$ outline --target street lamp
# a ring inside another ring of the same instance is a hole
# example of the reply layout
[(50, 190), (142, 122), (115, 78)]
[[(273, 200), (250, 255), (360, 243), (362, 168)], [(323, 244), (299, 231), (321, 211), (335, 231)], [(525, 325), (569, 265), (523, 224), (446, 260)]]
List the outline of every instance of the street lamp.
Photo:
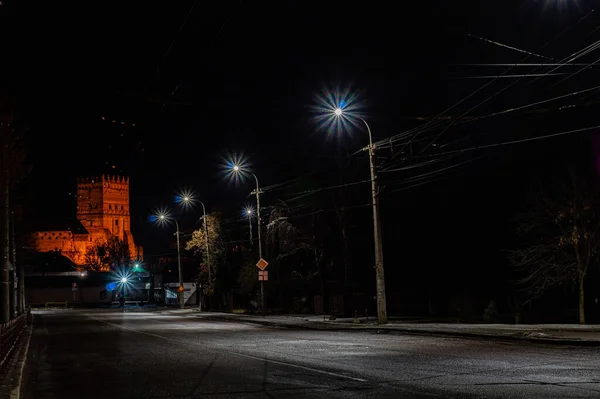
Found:
[[(250, 193), (256, 195), (256, 204), (257, 222), (258, 240), (259, 256), (259, 260), (262, 259), (262, 250), (261, 229), (260, 202), (260, 196), (263, 192), (260, 190), (259, 183), (257, 176), (253, 173), (247, 170), (238, 164), (234, 164), (231, 168), (234, 173), (247, 173), (251, 174), (254, 178), (256, 183), (256, 189)], [(264, 299), (264, 281), (262, 280), (260, 281), (261, 295), (261, 306), (263, 314), (266, 314)]]
[[(195, 201), (199, 202), (201, 204), (203, 212), (203, 217), (206, 240), (205, 248), (206, 252), (206, 260), (208, 271), (208, 275), (209, 285), (212, 284), (212, 269), (210, 253), (208, 220), (206, 213), (206, 209), (205, 204), (201, 201), (195, 199), (189, 194), (184, 194), (178, 197), (182, 206), (192, 206)], [(200, 299), (198, 301), (199, 308), (201, 307), (201, 303)], [(198, 283), (197, 291), (201, 285)], [(201, 298), (198, 296), (197, 298)]]
[(245, 214), (248, 219), (249, 223), (249, 237), (250, 245), (252, 245), (253, 239), (252, 219), (253, 213), (254, 213), (252, 208), (249, 207), (244, 210), (244, 212)]
[(176, 229), (176, 233), (177, 241), (176, 239), (177, 251), (178, 272), (179, 278), (179, 285), (178, 294), (179, 298), (180, 306), (183, 310), (184, 306), (183, 283), (183, 279), (181, 266), (180, 245), (180, 232), (178, 223), (176, 219), (170, 219), (165, 213), (157, 214), (157, 220), (162, 223), (165, 223), (171, 220), (175, 221)]
[(203, 212), (204, 227), (206, 238), (206, 246), (205, 248), (207, 256), (207, 262), (209, 278), (210, 282), (212, 277), (211, 274), (211, 263), (210, 254), (209, 237), (208, 218), (207, 220), (206, 209), (205, 204), (201, 201), (195, 199), (189, 194), (185, 194), (181, 196), (179, 201), (182, 206), (192, 206), (194, 202), (198, 202), (201, 204)]
[(120, 306), (124, 308), (125, 306), (125, 290), (128, 279), (126, 276), (124, 276), (120, 278), (121, 297), (120, 298)]
[[(368, 132), (369, 144), (368, 148), (370, 165), (372, 204), (375, 253), (376, 289), (378, 320), (379, 325), (387, 323), (386, 297), (384, 271), (382, 241), (379, 202), (378, 196), (379, 190), (377, 180), (377, 176), (374, 164), (374, 149), (370, 127), (364, 119), (353, 115), (352, 117), (356, 117), (362, 121), (366, 127)], [(333, 110), (334, 117), (339, 118), (344, 118), (344, 110), (339, 106)]]

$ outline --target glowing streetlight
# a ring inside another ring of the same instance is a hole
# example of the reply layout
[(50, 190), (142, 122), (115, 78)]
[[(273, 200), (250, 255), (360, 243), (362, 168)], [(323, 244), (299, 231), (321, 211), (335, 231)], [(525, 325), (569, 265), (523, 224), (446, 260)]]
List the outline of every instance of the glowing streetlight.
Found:
[[(171, 220), (173, 220), (176, 226), (176, 233), (175, 233), (177, 240), (176, 242), (177, 246), (177, 260), (178, 266), (179, 282), (180, 288), (183, 287), (183, 280), (181, 264), (180, 245), (180, 231), (178, 223), (176, 219), (170, 219), (166, 212), (162, 212), (156, 215), (156, 220), (161, 223), (165, 223)], [(180, 306), (183, 310), (184, 306), (184, 298), (183, 293), (178, 291), (179, 298)]]
[[(262, 250), (261, 229), (260, 202), (260, 194), (262, 194), (257, 176), (253, 173), (247, 170), (238, 164), (234, 164), (230, 167), (234, 173), (247, 173), (251, 174), (254, 178), (256, 183), (256, 189), (250, 193), (256, 195), (256, 205), (257, 225), (258, 237), (259, 259), (262, 259)], [(264, 281), (262, 280), (260, 281), (261, 293), (261, 306), (263, 314), (266, 314), (264, 299)]]
[[(367, 129), (369, 142), (368, 150), (369, 154), (371, 182), (372, 199), (373, 221), (374, 234), (375, 254), (376, 286), (378, 319), (379, 324), (383, 324), (387, 323), (387, 317), (386, 300), (383, 255), (381, 231), (380, 213), (379, 206), (379, 190), (377, 180), (377, 176), (374, 164), (374, 149), (370, 127), (366, 121), (361, 117), (357, 115), (345, 115), (343, 109), (344, 105), (341, 104), (333, 109), (333, 118), (339, 120), (346, 118), (351, 118), (358, 119), (363, 122)], [(344, 123), (338, 125), (344, 126)]]
[(192, 193), (188, 192), (176, 197), (176, 201), (182, 206), (187, 207), (193, 206), (195, 202), (199, 202), (201, 204), (203, 212), (204, 227), (206, 236), (206, 254), (207, 258), (208, 274), (209, 282), (213, 281), (212, 280), (212, 271), (210, 255), (209, 237), (208, 218), (207, 220), (206, 209), (205, 204), (201, 201), (195, 199)]
[(125, 284), (126, 282), (127, 284), (128, 278), (126, 277), (122, 277), (121, 279), (121, 283)]

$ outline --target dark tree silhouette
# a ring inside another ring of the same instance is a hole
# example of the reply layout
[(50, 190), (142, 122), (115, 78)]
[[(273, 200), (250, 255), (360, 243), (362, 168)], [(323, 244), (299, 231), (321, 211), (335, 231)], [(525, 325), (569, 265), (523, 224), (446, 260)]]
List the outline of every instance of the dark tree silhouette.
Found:
[(598, 209), (598, 193), (593, 184), (571, 172), (568, 180), (561, 182), (552, 194), (541, 195), (532, 208), (518, 218), (518, 233), (525, 243), (523, 247), (510, 251), (510, 260), (522, 274), (519, 283), (533, 298), (541, 296), (548, 289), (563, 285), (574, 284), (578, 287), (579, 317), (580, 324), (585, 324), (585, 284), (589, 268), (596, 257), (600, 248), (599, 232), (600, 224)]
[(127, 242), (116, 237), (112, 237), (105, 241), (89, 247), (88, 248), (85, 255), (86, 267), (94, 271), (108, 271), (112, 268), (129, 265), (131, 261), (129, 248)]

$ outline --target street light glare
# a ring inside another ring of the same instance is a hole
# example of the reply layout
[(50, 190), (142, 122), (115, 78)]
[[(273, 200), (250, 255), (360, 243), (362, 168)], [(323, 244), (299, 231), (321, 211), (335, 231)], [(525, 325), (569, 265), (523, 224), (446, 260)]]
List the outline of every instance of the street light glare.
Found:
[(315, 102), (311, 107), (313, 115), (313, 119), (318, 131), (337, 134), (346, 133), (352, 134), (354, 128), (362, 129), (362, 124), (360, 119), (365, 117), (364, 112), (364, 102), (360, 100), (361, 97), (359, 92), (350, 88), (343, 89), (339, 88), (335, 89), (331, 89), (323, 88), (320, 93), (315, 95)]
[(183, 201), (187, 202), (191, 199), (187, 196), (185, 196), (184, 198), (183, 196)]
[(240, 166), (238, 165), (234, 165), (233, 167), (233, 171), (235, 172), (239, 172), (240, 170)]
[(122, 277), (120, 281), (122, 282), (120, 283), (127, 283), (128, 280), (127, 277)]

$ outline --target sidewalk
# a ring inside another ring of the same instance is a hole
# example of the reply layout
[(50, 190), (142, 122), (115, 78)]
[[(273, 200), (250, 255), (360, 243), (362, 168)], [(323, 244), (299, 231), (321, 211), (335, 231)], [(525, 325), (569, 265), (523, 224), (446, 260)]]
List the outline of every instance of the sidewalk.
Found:
[(355, 325), (354, 318), (339, 318), (330, 322), (328, 316), (304, 315), (271, 315), (267, 316), (209, 312), (198, 313), (198, 309), (187, 308), (160, 311), (161, 314), (187, 315), (208, 320), (243, 322), (268, 326), (294, 328), (337, 331), (372, 331), (380, 333), (395, 333), (422, 335), (449, 336), (468, 338), (490, 339), (565, 345), (588, 346), (600, 346), (600, 325), (554, 324), (525, 325), (501, 324), (472, 324), (412, 322), (404, 320), (392, 320), (387, 324), (379, 326), (374, 318), (367, 319), (363, 317), (358, 319), (359, 323)]

